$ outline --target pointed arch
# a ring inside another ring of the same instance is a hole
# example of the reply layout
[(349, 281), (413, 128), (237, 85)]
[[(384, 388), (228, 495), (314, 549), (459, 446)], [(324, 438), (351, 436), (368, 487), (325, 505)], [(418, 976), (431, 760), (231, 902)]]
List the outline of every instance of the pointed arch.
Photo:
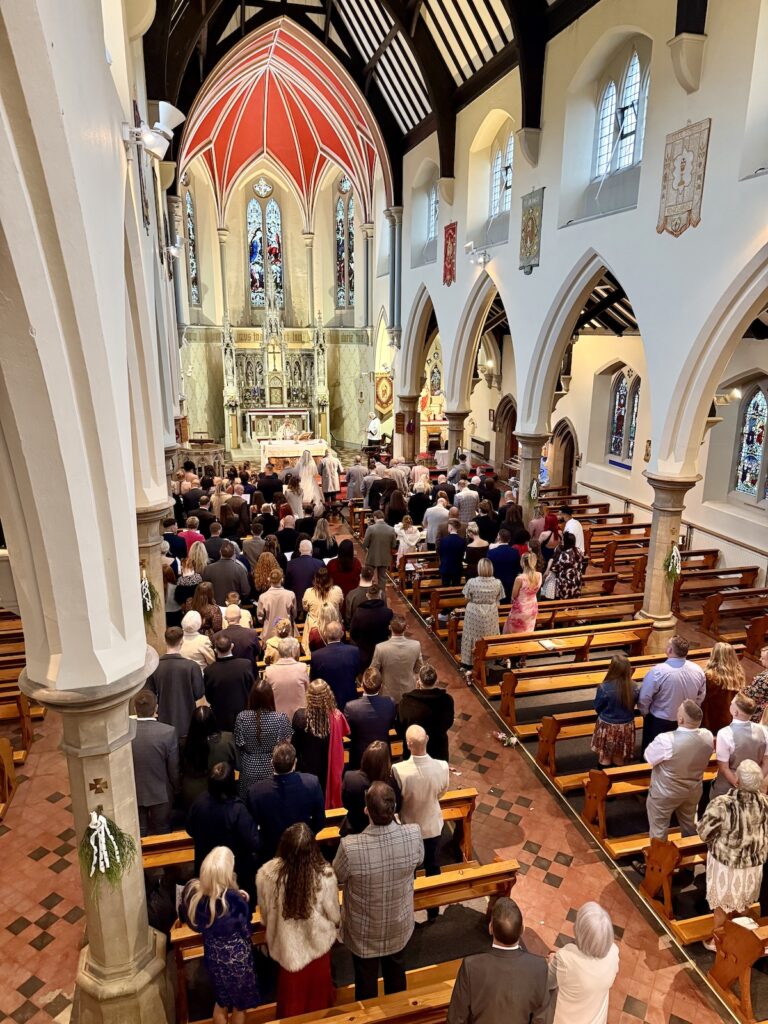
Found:
[(400, 382), (399, 393), (408, 396), (418, 395), (421, 390), (421, 378), (428, 339), (428, 330), (431, 317), (437, 318), (431, 296), (425, 285), (421, 284), (413, 301), (404, 333), (400, 358), (401, 362), (401, 373), (397, 376)]
[(451, 410), (469, 409), (475, 358), (489, 310), (499, 290), (496, 284), (485, 269), (478, 276), (471, 290), (457, 326), (449, 365), (446, 376), (447, 408)]

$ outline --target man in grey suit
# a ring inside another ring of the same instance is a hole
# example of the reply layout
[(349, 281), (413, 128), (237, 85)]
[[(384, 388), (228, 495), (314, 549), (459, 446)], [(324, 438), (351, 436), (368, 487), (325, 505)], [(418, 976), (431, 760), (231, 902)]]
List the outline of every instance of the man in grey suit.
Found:
[(179, 757), (177, 732), (174, 727), (156, 720), (157, 700), (152, 690), (144, 689), (135, 697), (136, 729), (132, 742), (135, 781), (141, 836), (170, 832), (170, 818), (173, 795), (179, 783)]
[(391, 564), (392, 555), (397, 546), (397, 537), (394, 529), (385, 522), (383, 513), (377, 510), (374, 514), (372, 525), (367, 528), (362, 544), (367, 551), (366, 564), (376, 569), (378, 584), (383, 587), (385, 582), (384, 576)]
[(420, 641), (409, 639), (405, 636), (406, 622), (401, 616), (394, 616), (390, 623), (390, 639), (376, 645), (371, 665), (380, 672), (382, 680), (381, 693), (398, 703), (402, 695), (412, 689), (415, 684), (415, 677), (422, 665)]
[(343, 889), (341, 938), (353, 956), (355, 979), (355, 998), (359, 1000), (376, 997), (380, 960), (386, 994), (406, 990), (404, 951), (414, 929), (413, 889), (415, 868), (422, 862), (424, 850), (419, 825), (400, 825), (395, 820), (395, 793), (389, 785), (378, 781), (371, 784), (365, 795), (366, 813), (371, 823), (362, 833), (342, 838), (332, 867)]
[(198, 664), (180, 653), (184, 630), (177, 626), (170, 626), (165, 632), (167, 653), (160, 657), (156, 671), (147, 679), (146, 688), (156, 694), (158, 707), (157, 721), (174, 727), (180, 741), (185, 741), (196, 705), (204, 697), (203, 674)]
[(549, 999), (547, 962), (545, 958), (528, 953), (519, 943), (523, 928), (522, 913), (512, 898), (500, 897), (495, 904), (489, 929), (493, 942), (490, 952), (465, 957), (458, 974), (447, 1013), (447, 1024), (542, 1024), (546, 1019)]

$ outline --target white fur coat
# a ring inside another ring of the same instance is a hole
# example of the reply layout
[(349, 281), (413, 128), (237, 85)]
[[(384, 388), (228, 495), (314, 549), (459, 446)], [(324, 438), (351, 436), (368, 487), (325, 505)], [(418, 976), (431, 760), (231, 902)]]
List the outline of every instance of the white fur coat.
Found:
[(261, 917), (266, 929), (267, 942), (270, 956), (289, 972), (297, 972), (330, 950), (336, 941), (340, 917), (340, 911), (337, 879), (330, 867), (322, 874), (314, 910), (307, 920), (287, 920), (282, 916), (283, 904), (282, 892), (278, 891), (277, 878), (280, 859), (274, 858), (262, 866), (256, 877), (258, 900)]

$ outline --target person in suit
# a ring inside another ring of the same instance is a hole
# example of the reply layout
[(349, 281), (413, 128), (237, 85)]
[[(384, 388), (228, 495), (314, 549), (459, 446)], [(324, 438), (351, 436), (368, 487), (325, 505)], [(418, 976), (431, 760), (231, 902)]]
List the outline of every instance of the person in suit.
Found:
[(448, 1009), (447, 1024), (498, 1024), (501, 1020), (506, 1024), (543, 1024), (547, 1018), (549, 999), (547, 962), (545, 958), (528, 953), (521, 945), (520, 938), (523, 928), (523, 919), (519, 908), (513, 900), (507, 897), (500, 897), (494, 905), (489, 928), (493, 941), (491, 951), (466, 957), (459, 970)]
[(246, 805), (258, 829), (260, 846), (259, 859), (262, 864), (274, 857), (281, 837), (286, 828), (299, 822), (305, 822), (315, 836), (325, 825), (325, 801), (319, 780), (312, 774), (295, 772), (297, 756), (294, 746), (287, 742), (281, 742), (274, 748), (272, 756), (273, 777), (250, 785), (246, 797)]
[(204, 696), (203, 674), (198, 664), (180, 654), (184, 632), (179, 626), (172, 626), (165, 631), (166, 653), (160, 657), (155, 672), (147, 679), (146, 688), (156, 695), (158, 707), (157, 718), (162, 723), (173, 726), (176, 730), (179, 740), (183, 742), (187, 736), (192, 716), (198, 701)]
[(435, 482), (432, 486), (430, 494), (432, 503), (436, 502), (438, 497), (441, 492), (445, 494), (448, 505), (452, 504), (455, 494), (456, 489), (454, 484), (448, 481), (445, 474), (440, 474)]
[(171, 516), (164, 519), (162, 524), (164, 532), (162, 539), (168, 541), (170, 554), (174, 557), (185, 561), (187, 557), (187, 547), (184, 538), (178, 535), (178, 526), (175, 518)]
[(286, 515), (277, 531), (276, 536), (281, 550), (284, 555), (291, 554), (294, 550), (298, 536), (298, 532), (295, 527), (295, 518), (291, 515)]
[(235, 546), (228, 541), (221, 545), (219, 560), (206, 566), (203, 572), (203, 580), (212, 584), (216, 601), (219, 606), (225, 606), (227, 594), (235, 591), (243, 598), (250, 596), (251, 587), (246, 568), (236, 559), (237, 552)]
[(359, 768), (363, 752), (372, 741), (379, 740), (389, 743), (389, 731), (394, 726), (397, 716), (397, 706), (392, 698), (380, 695), (382, 679), (378, 670), (369, 667), (362, 676), (363, 696), (347, 703), (344, 713), (350, 727), (349, 770)]
[(253, 667), (250, 661), (244, 658), (235, 658), (233, 654), (233, 644), (226, 630), (216, 635), (214, 643), (216, 661), (205, 669), (204, 674), (205, 697), (215, 713), (217, 722), (222, 731), (233, 732), (235, 719), (239, 713), (245, 709), (255, 677)]
[(179, 782), (179, 761), (178, 734), (173, 726), (157, 721), (157, 700), (153, 691), (144, 688), (135, 698), (136, 730), (132, 743), (134, 774), (139, 815), (140, 835), (163, 834), (170, 832), (170, 818), (173, 796)]
[(347, 499), (361, 498), (363, 494), (362, 486), (364, 478), (366, 474), (366, 470), (361, 463), (361, 456), (355, 456), (352, 464), (346, 472), (346, 495)]
[(255, 568), (257, 562), (265, 547), (265, 540), (263, 536), (263, 524), (259, 522), (254, 522), (251, 528), (252, 536), (243, 541), (242, 548), (243, 553), (249, 564), (251, 571)]
[(358, 605), (350, 624), (350, 639), (360, 648), (361, 668), (368, 668), (372, 660), (376, 645), (387, 640), (390, 626), (394, 614), (386, 604), (383, 591), (373, 584), (369, 590), (367, 599)]
[(345, 600), (344, 613), (345, 622), (349, 625), (358, 606), (364, 601), (369, 599), (370, 588), (373, 584), (374, 573), (372, 568), (368, 566), (363, 566), (360, 571), (360, 578), (358, 586), (351, 590), (347, 595)]
[[(254, 629), (240, 625), (241, 615), (241, 608), (237, 605), (229, 605), (224, 612), (224, 632), (233, 645), (232, 655), (236, 659), (247, 659), (252, 666), (255, 673), (261, 654), (261, 646), (258, 632)], [(213, 640), (223, 634), (216, 633)]]
[(366, 812), (371, 824), (360, 834), (348, 835), (341, 839), (333, 865), (334, 871), (343, 888), (341, 939), (353, 956), (355, 979), (355, 999), (361, 1000), (377, 996), (379, 968), (381, 962), (385, 994), (406, 990), (404, 950), (414, 930), (413, 891), (415, 869), (423, 859), (424, 849), (419, 826), (414, 824), (398, 824), (395, 820), (395, 793), (386, 783), (376, 781), (371, 784), (365, 795)]
[(439, 539), (437, 545), (439, 560), (439, 570), (443, 586), (458, 586), (461, 582), (463, 571), (463, 560), (467, 542), (459, 535), (457, 523), (449, 519), (447, 526), (447, 533), (445, 537)]
[(375, 569), (380, 586), (384, 584), (385, 574), (391, 564), (392, 556), (397, 546), (397, 536), (394, 528), (384, 521), (384, 514), (380, 511), (375, 511), (373, 518), (373, 524), (367, 528), (362, 542), (367, 554), (365, 563)]
[(413, 687), (414, 679), (422, 664), (420, 641), (409, 639), (405, 636), (406, 622), (401, 616), (394, 616), (390, 623), (390, 639), (376, 645), (370, 667), (378, 670), (382, 679), (381, 693), (399, 703), (402, 694)]
[(498, 533), (498, 543), (490, 547), (487, 557), (492, 564), (494, 577), (500, 581), (504, 589), (504, 600), (508, 603), (511, 599), (511, 592), (514, 581), (521, 571), (521, 560), (519, 552), (511, 543), (511, 535), (507, 529), (500, 529)]
[(310, 660), (310, 680), (325, 679), (333, 691), (338, 709), (343, 712), (347, 703), (357, 699), (357, 679), (360, 669), (360, 651), (355, 645), (342, 643), (344, 632), (341, 623), (331, 622), (326, 629), (326, 646), (312, 652)]
[(324, 568), (324, 562), (313, 557), (311, 540), (301, 540), (299, 547), (299, 554), (293, 557), (288, 565), (286, 576), (286, 588), (292, 591), (296, 599), (296, 608), (301, 610), (304, 593), (311, 588), (316, 573), (319, 569)]
[(222, 535), (222, 527), (220, 522), (216, 521), (209, 526), (209, 537), (204, 544), (208, 557), (211, 563), (219, 561), (222, 547), (225, 543), (230, 543)]
[(449, 746), (448, 733), (454, 721), (454, 702), (452, 696), (444, 688), (437, 686), (437, 673), (431, 665), (423, 665), (420, 670), (418, 687), (403, 694), (399, 701), (398, 712), (399, 725), (402, 735), (412, 725), (421, 725), (428, 735), (427, 752), (431, 757), (447, 761), (449, 757)]
[(194, 841), (194, 873), (197, 878), (203, 861), (215, 846), (226, 846), (233, 851), (235, 859), (235, 871), (240, 886), (247, 892), (252, 906), (255, 901), (255, 876), (259, 846), (258, 828), (244, 803), (237, 795), (237, 784), (232, 764), (219, 761), (209, 772), (206, 792), (202, 793), (193, 803), (187, 815), (186, 830)]
[(198, 521), (198, 528), (206, 541), (210, 536), (210, 529), (212, 524), (218, 522), (217, 518), (210, 508), (210, 501), (209, 496), (205, 494), (201, 494), (199, 501), (199, 506), (195, 511)]

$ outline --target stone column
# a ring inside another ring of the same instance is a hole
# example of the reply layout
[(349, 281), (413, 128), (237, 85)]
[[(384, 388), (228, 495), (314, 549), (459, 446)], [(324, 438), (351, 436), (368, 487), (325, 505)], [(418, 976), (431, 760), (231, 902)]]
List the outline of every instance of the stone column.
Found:
[(401, 332), (400, 312), (401, 308), (402, 241), (402, 222), (403, 210), (401, 206), (387, 208), (385, 214), (390, 226), (389, 285), (389, 317), (387, 329), (391, 344), (398, 350), (400, 346)]
[(240, 447), (239, 424), (237, 393), (234, 377), (234, 353), (230, 351), (232, 342), (229, 315), (227, 280), (227, 264), (226, 247), (229, 231), (225, 228), (218, 228), (222, 286), (222, 329), (224, 392), (225, 447), (231, 451)]
[(449, 460), (449, 467), (452, 463), (453, 457), (457, 447), (463, 447), (464, 443), (464, 424), (466, 419), (469, 414), (469, 410), (464, 411), (454, 411), (445, 413), (448, 424), (449, 436), (448, 440)]
[(542, 448), (548, 440), (549, 435), (532, 435), (516, 433), (519, 444), (518, 452), (520, 463), (519, 490), (518, 500), (523, 510), (523, 521), (526, 525), (533, 516), (533, 511), (535, 503), (530, 496), (531, 486), (534, 480), (538, 481)]
[[(654, 500), (652, 506), (652, 520), (642, 617), (653, 619), (655, 631), (670, 634), (676, 627), (677, 621), (671, 610), (673, 584), (667, 578), (664, 568), (664, 563), (674, 544), (679, 542), (685, 494), (702, 478), (698, 475), (694, 477), (663, 477), (644, 471), (645, 475), (654, 490)], [(661, 635), (655, 638), (654, 646), (665, 646), (667, 637)]]
[(313, 251), (314, 237), (314, 233), (310, 232), (303, 232), (303, 236), (306, 253), (307, 279), (307, 326), (311, 328), (313, 326), (314, 312), (314, 256)]
[[(418, 442), (419, 436), (419, 423), (418, 404), (419, 396), (399, 396), (399, 403), (400, 410), (405, 416), (406, 431), (403, 438), (403, 456), (410, 465), (415, 464), (419, 448)], [(413, 431), (409, 434), (408, 429), (409, 420), (413, 422)]]
[(148, 647), (145, 664), (128, 676), (107, 685), (77, 690), (56, 691), (33, 682), (23, 673), (20, 681), (21, 689), (36, 701), (63, 715), (63, 737), (61, 746), (67, 760), (77, 844), (88, 828), (90, 812), (101, 807), (104, 815), (134, 837), (138, 856), (115, 887), (101, 881), (94, 893), (88, 871), (81, 868), (88, 943), (80, 954), (72, 1019), (98, 1024), (162, 1024), (172, 1017), (165, 980), (165, 937), (149, 927), (146, 907), (131, 746), (130, 742), (136, 726), (129, 717), (129, 701), (157, 665), (157, 653)]
[(367, 222), (362, 224), (362, 229), (364, 240), (364, 326), (373, 327), (373, 288), (374, 266), (374, 223)]
[(158, 654), (164, 654), (166, 649), (164, 640), (165, 624), (165, 587), (163, 581), (160, 545), (162, 540), (162, 521), (169, 512), (169, 501), (145, 508), (138, 508), (136, 513), (140, 568), (146, 571), (149, 581), (154, 585), (158, 599), (154, 606), (151, 622), (145, 621), (145, 628), (148, 644), (156, 650)]

